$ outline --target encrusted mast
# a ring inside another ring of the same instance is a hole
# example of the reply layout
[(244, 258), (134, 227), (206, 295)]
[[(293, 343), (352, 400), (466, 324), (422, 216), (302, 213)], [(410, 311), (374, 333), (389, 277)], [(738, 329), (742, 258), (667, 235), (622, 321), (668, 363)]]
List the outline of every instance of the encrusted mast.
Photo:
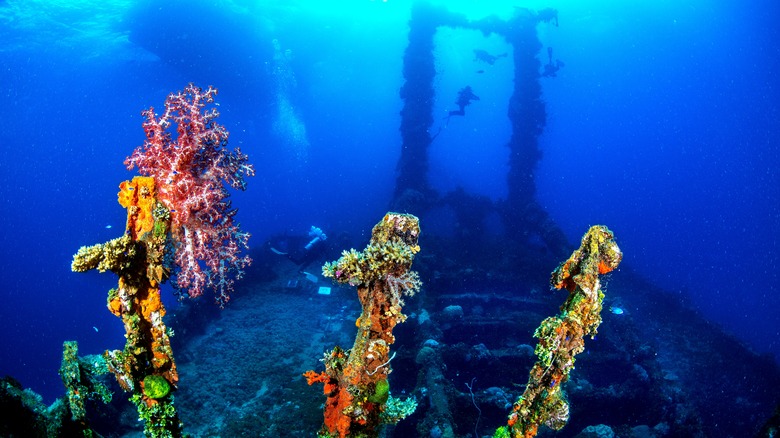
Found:
[(395, 423), (412, 413), (417, 405), (413, 398), (401, 401), (390, 396), (387, 377), (391, 370), (390, 346), (395, 340), (392, 331), (396, 324), (405, 321), (406, 317), (402, 312), (403, 296), (412, 296), (421, 286), (418, 274), (410, 269), (415, 255), (420, 249), (417, 243), (420, 231), (418, 218), (409, 214), (389, 213), (373, 228), (371, 241), (363, 252), (344, 251), (341, 259), (323, 266), (323, 274), (339, 283), (355, 286), (363, 309), (356, 323), (358, 330), (353, 347), (347, 352), (337, 346), (323, 358), (325, 372), (308, 371), (305, 375), (309, 384), (317, 382), (323, 383), (326, 397), (324, 424), (319, 436), (334, 437), (365, 437), (378, 436), (381, 424)]
[(536, 435), (541, 424), (559, 431), (569, 420), (569, 406), (562, 388), (574, 368), (575, 356), (584, 351), (584, 336), (595, 336), (601, 321), (602, 302), (604, 298), (599, 277), (617, 268), (622, 259), (622, 253), (614, 239), (613, 233), (606, 226), (592, 226), (584, 236), (580, 247), (552, 273), (551, 284), (554, 288), (569, 290), (569, 296), (562, 306), (560, 314), (544, 320), (533, 335), (540, 340), (534, 351), (538, 359), (532, 369), (523, 395), (515, 402), (506, 426), (496, 430), (495, 437), (529, 438)]
[[(173, 393), (179, 379), (168, 338), (172, 333), (164, 324), (165, 309), (160, 299), (160, 284), (174, 276), (176, 289), (193, 297), (203, 294), (204, 289), (213, 289), (221, 306), (227, 302), (235, 280), (241, 277), (249, 258), (240, 254), (249, 237), (234, 221), (236, 210), (231, 207), (225, 185), (242, 190), (246, 187), (244, 177), (254, 175), (254, 170), (240, 150), (227, 150), (228, 131), (215, 121), (219, 114), (214, 108), (206, 109), (213, 102), (216, 89), (210, 87), (205, 91), (189, 83), (184, 91), (172, 94), (166, 99), (164, 112), (159, 118), (151, 108), (143, 112), (146, 141), (125, 161), (129, 169), (137, 167), (142, 175), (121, 183), (118, 201), (128, 212), (127, 226), (123, 236), (102, 244), (81, 248), (74, 257), (72, 271), (109, 270), (119, 275), (118, 287), (109, 291), (108, 309), (123, 320), (127, 341), (123, 351), (111, 351), (104, 354), (108, 367), (124, 390), (132, 393), (131, 398), (145, 423), (145, 435), (152, 437), (177, 437), (182, 435), (181, 425), (173, 403)], [(170, 132), (175, 126), (176, 137)]]
[(163, 321), (165, 310), (160, 298), (160, 283), (167, 280), (171, 267), (166, 265), (165, 257), (168, 246), (170, 219), (168, 211), (156, 198), (154, 179), (150, 177), (137, 177), (120, 185), (119, 203), (129, 210), (125, 235), (105, 243), (79, 249), (72, 262), (72, 271), (84, 272), (94, 269), (104, 272), (110, 270), (119, 276), (118, 288), (109, 290), (107, 307), (115, 315), (121, 318), (125, 328), (127, 341), (124, 350), (108, 351), (104, 354), (108, 367), (124, 390), (132, 393), (131, 400), (138, 408), (139, 416), (146, 421), (145, 432), (150, 437), (181, 437), (181, 425), (173, 401), (172, 388), (176, 388), (178, 377), (169, 338), (170, 333)]

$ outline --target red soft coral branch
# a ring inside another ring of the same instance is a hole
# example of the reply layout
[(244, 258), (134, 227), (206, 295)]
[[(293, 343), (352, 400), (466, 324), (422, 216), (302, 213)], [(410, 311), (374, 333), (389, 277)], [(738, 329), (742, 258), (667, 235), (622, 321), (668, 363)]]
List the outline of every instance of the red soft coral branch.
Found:
[[(183, 91), (169, 95), (165, 102), (165, 111), (159, 118), (152, 108), (141, 112), (145, 119), (143, 126), (147, 140), (124, 161), (128, 169), (138, 168), (140, 174), (154, 177), (157, 188), (158, 198), (171, 212), (171, 232), (175, 243), (176, 285), (177, 289), (193, 297), (201, 295), (206, 288), (215, 290), (218, 302), (224, 306), (233, 290), (234, 280), (241, 277), (243, 270), (251, 261), (248, 256), (239, 254), (247, 247), (249, 234), (242, 232), (233, 219), (236, 212), (231, 206), (226, 185), (243, 191), (246, 187), (245, 177), (254, 175), (254, 167), (246, 162), (248, 158), (237, 148), (231, 151), (227, 149), (229, 132), (214, 120), (220, 115), (215, 108), (204, 108), (213, 102), (217, 91), (213, 86), (205, 90), (190, 84)], [(176, 126), (176, 139), (169, 128)]]

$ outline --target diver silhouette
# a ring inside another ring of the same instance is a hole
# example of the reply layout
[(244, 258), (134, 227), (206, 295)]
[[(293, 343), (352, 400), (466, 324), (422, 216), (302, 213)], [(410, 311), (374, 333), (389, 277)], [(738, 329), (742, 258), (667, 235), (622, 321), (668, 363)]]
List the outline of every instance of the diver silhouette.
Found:
[(556, 77), (558, 70), (566, 65), (560, 60), (556, 60), (554, 64), (553, 62), (552, 55), (553, 51), (552, 47), (548, 47), (548, 63), (544, 67), (544, 71), (541, 76), (548, 77)]
[(321, 228), (315, 226), (311, 226), (307, 237), (301, 236), (281, 236), (273, 237), (269, 242), (270, 249), (273, 253), (286, 256), (291, 261), (298, 266), (299, 271), (302, 271), (313, 262), (325, 251), (327, 236)]
[(449, 118), (454, 115), (459, 116), (465, 116), (465, 107), (469, 105), (472, 100), (480, 100), (479, 96), (473, 93), (473, 91), (470, 86), (466, 86), (458, 92), (458, 97), (455, 103), (458, 105), (459, 109), (449, 111), (447, 118), (449, 122)]
[(493, 55), (484, 50), (480, 49), (473, 50), (475, 56), (474, 61), (480, 61), (493, 66), (497, 59), (504, 57), (507, 57), (508, 53), (504, 53), (497, 55)]

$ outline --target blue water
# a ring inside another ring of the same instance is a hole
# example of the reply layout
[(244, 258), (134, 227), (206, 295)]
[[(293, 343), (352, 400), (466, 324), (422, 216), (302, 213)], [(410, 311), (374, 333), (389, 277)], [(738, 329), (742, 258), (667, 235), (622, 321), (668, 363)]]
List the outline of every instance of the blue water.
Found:
[[(302, 2), (148, 2), (104, 1), (7, 1), (0, 3), (0, 285), (0, 375), (11, 374), (50, 401), (64, 392), (57, 373), (63, 340), (78, 340), (82, 354), (123, 347), (122, 325), (105, 308), (106, 291), (115, 284), (115, 276), (71, 273), (70, 260), (79, 246), (103, 242), (122, 233), (126, 212), (115, 202), (119, 183), (134, 176), (121, 163), (143, 140), (140, 110), (161, 107), (166, 95), (191, 83), (217, 86), (220, 120), (231, 132), (230, 143), (248, 154), (257, 171), (246, 191), (232, 195), (242, 227), (253, 234), (250, 247), (277, 233), (305, 230), (312, 224), (364, 234), (384, 214), (392, 196), (400, 147), (402, 56), (407, 43), (408, 2)], [(556, 77), (542, 80), (549, 121), (539, 141), (543, 156), (535, 173), (538, 201), (574, 243), (591, 224), (604, 223), (614, 231), (625, 255), (624, 266), (646, 276), (761, 353), (780, 355), (780, 290), (778, 280), (780, 225), (780, 111), (780, 35), (775, 24), (780, 8), (771, 1), (701, 1), (666, 1), (627, 6), (622, 2), (601, 2), (591, 7), (565, 1), (527, 4), (530, 8), (552, 6), (559, 10), (560, 27), (540, 26), (540, 38), (565, 64)], [(512, 91), (511, 57), (498, 59), (492, 67), (473, 62), (472, 49), (480, 46), (492, 53), (507, 51), (500, 38), (464, 31), (437, 34), (436, 118), (432, 130), (442, 130), (431, 148), (430, 184), (442, 193), (459, 187), (495, 200), (505, 199), (509, 131), (505, 105)], [(466, 116), (443, 121), (461, 86), (469, 84), (482, 99), (468, 106)], [(502, 2), (477, 8), (465, 2), (451, 6), (476, 18), (494, 12), (505, 16), (512, 11)]]

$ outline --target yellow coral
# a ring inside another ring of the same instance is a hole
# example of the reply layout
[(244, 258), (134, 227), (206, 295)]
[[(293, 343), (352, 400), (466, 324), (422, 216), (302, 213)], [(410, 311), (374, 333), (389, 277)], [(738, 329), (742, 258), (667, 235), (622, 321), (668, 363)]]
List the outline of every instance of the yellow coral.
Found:
[(113, 239), (105, 243), (81, 247), (75, 255), (71, 267), (73, 272), (86, 272), (92, 269), (98, 269), (100, 273), (109, 270), (113, 272), (118, 272), (122, 269), (127, 268), (136, 255), (135, 247), (129, 236), (122, 237)]

